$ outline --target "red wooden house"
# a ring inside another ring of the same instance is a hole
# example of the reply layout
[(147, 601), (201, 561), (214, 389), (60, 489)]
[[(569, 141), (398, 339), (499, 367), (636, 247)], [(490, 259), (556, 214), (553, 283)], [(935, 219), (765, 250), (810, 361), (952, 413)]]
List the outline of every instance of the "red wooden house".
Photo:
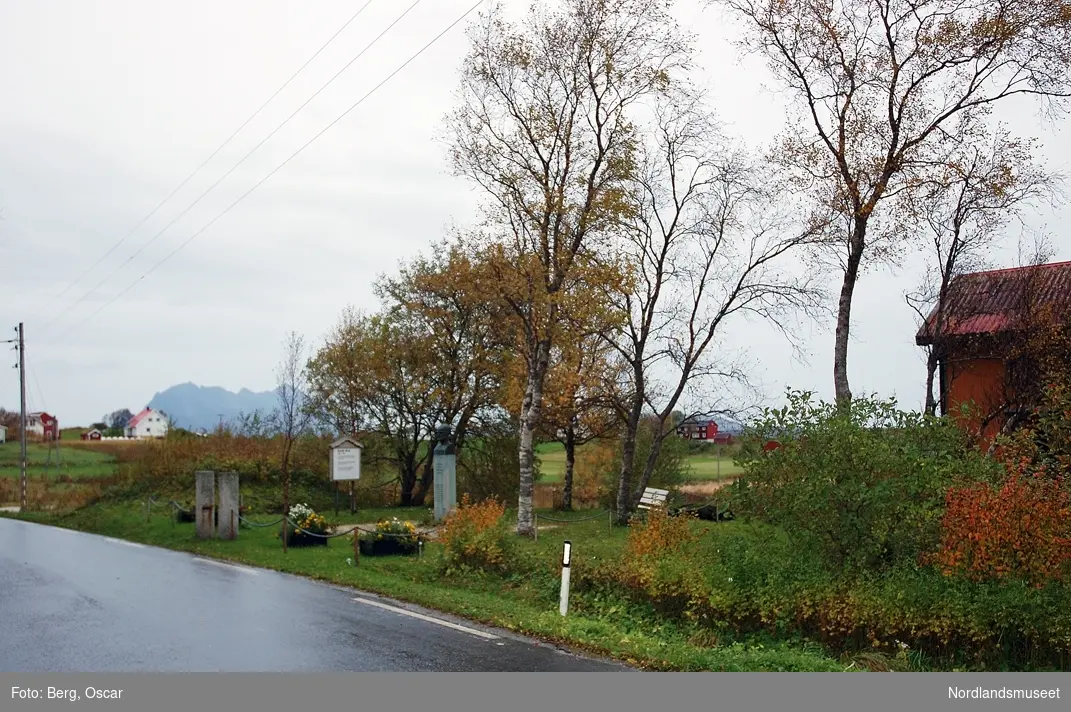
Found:
[(678, 435), (686, 439), (705, 441), (713, 441), (718, 434), (718, 424), (712, 420), (706, 421), (689, 419), (680, 423), (676, 429)]
[(1055, 318), (1063, 319), (1071, 315), (1071, 261), (966, 274), (952, 280), (943, 312), (935, 308), (916, 335), (916, 344), (933, 348), (938, 358), (937, 383), (941, 413), (957, 412), (963, 404), (973, 404), (977, 414), (964, 424), (981, 433), (984, 448), (988, 445), (1004, 425), (1015, 401), (1016, 345), (1022, 343), (1030, 314), (1045, 310)]
[(717, 422), (713, 420), (705, 420), (689, 418), (680, 422), (676, 428), (677, 435), (682, 438), (721, 445), (730, 445), (734, 443), (735, 439), (732, 433), (721, 431)]
[(44, 440), (58, 440), (60, 432), (57, 418), (45, 412), (36, 412), (27, 414), (27, 435), (32, 436)]

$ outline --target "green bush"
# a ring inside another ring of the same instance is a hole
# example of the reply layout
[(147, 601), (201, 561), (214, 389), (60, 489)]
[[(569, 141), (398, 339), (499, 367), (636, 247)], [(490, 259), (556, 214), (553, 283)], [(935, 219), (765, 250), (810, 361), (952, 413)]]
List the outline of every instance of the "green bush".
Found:
[(897, 410), (895, 400), (855, 399), (847, 409), (825, 402), (814, 403), (810, 393), (789, 393), (789, 404), (782, 409), (768, 410), (749, 428), (745, 437), (754, 443), (776, 433), (783, 447), (766, 454), (753, 446), (739, 456), (746, 473), (734, 488), (736, 511), (779, 526), (800, 541), (800, 548), (815, 547), (833, 568), (855, 571), (880, 571), (902, 561), (915, 562), (922, 553), (933, 551), (939, 544), (946, 491), (956, 482), (995, 481), (1000, 467), (970, 446), (964, 433), (950, 421)]
[(942, 576), (936, 570), (901, 564), (880, 574), (868, 573), (853, 577), (838, 576), (785, 540), (733, 535), (719, 537), (717, 564), (707, 570), (711, 593), (705, 615), (729, 622), (738, 632), (767, 631), (782, 636), (801, 634), (840, 654), (876, 650), (894, 653), (905, 647), (949, 667), (1034, 669), (1041, 667), (1065, 669), (1071, 650), (1071, 589), (1054, 585), (1040, 590), (1024, 585), (974, 584)]
[(928, 660), (944, 668), (997, 669), (1066, 669), (1071, 656), (1071, 587), (1054, 584), (1038, 590), (1025, 584), (977, 584), (943, 576), (933, 569), (901, 563), (883, 572), (849, 575), (831, 570), (822, 552), (811, 549), (779, 529), (758, 522), (709, 525), (691, 522), (691, 533), (682, 532), (683, 520), (664, 519), (637, 526), (625, 553), (611, 560), (589, 564), (578, 560), (573, 572), (579, 607), (584, 597), (613, 597), (616, 592), (664, 619), (685, 621), (716, 632), (718, 638), (766, 635), (782, 640), (801, 638), (819, 643), (834, 654), (852, 655), (867, 651)]

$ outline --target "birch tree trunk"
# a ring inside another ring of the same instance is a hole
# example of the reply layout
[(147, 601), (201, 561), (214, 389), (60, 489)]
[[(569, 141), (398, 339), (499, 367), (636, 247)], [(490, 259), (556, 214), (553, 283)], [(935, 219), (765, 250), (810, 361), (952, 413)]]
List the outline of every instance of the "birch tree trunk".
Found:
[(534, 478), (534, 435), (539, 423), (541, 411), (545, 378), (549, 363), (550, 339), (543, 339), (536, 345), (535, 358), (529, 371), (528, 383), (521, 411), (519, 438), (519, 485), (517, 533), (524, 536), (533, 536), (535, 532), (533, 512)]

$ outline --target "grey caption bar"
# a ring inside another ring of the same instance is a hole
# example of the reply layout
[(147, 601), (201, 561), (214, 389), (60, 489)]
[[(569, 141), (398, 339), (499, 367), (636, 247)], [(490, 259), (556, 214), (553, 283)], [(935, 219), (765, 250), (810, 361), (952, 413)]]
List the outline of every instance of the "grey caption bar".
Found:
[(57, 709), (84, 712), (188, 712), (205, 708), (229, 712), (325, 709), (372, 710), (386, 712), (426, 709), (531, 712), (563, 707), (587, 712), (661, 709), (750, 710), (798, 710), (898, 712), (905, 710), (1050, 711), (1071, 709), (1071, 673), (498, 673), (366, 673), (318, 674), (270, 673), (0, 673), (1, 709), (11, 712), (50, 712)]

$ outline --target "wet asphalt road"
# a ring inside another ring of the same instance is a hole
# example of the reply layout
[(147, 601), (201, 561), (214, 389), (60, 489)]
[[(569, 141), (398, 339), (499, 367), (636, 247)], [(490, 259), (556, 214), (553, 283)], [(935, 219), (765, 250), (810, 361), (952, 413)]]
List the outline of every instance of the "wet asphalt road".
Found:
[[(226, 565), (185, 554), (62, 529), (0, 518), (0, 670), (11, 672), (206, 672), (345, 671), (592, 671), (627, 670), (616, 663), (577, 657), (548, 645), (353, 590), (342, 589), (267, 570)], [(442, 625), (442, 621), (462, 626), (466, 631)], [(408, 614), (383, 605), (406, 609)]]

